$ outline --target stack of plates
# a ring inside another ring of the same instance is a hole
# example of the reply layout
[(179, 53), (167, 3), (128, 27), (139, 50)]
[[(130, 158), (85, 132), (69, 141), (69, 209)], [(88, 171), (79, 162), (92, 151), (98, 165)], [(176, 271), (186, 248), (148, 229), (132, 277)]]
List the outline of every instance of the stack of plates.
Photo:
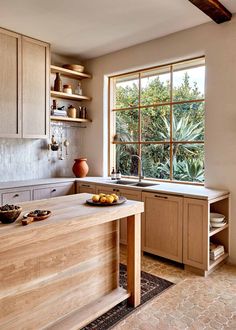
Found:
[(225, 217), (224, 215), (217, 213), (210, 213), (210, 223), (211, 227), (215, 228), (219, 228), (225, 226), (227, 222), (226, 223)]

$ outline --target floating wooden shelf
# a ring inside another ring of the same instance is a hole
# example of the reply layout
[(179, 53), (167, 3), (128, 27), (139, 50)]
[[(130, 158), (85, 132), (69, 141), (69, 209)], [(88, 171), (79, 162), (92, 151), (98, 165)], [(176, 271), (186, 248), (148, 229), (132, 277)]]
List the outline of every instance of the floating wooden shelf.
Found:
[(212, 261), (214, 260), (210, 260), (209, 269), (210, 270), (220, 263), (228, 257), (229, 255), (228, 253), (224, 253), (223, 255), (216, 260)]
[(71, 78), (80, 80), (83, 79), (91, 79), (92, 77), (91, 75), (86, 73), (82, 73), (71, 70), (56, 66), (52, 65), (51, 66), (51, 72), (54, 73), (59, 73), (63, 75)]
[(229, 226), (227, 223), (225, 226), (218, 228), (212, 228), (209, 233), (209, 237), (210, 237), (223, 230), (229, 227)]
[(58, 121), (69, 122), (82, 123), (87, 122), (91, 122), (93, 121), (89, 119), (75, 118), (66, 117), (58, 116), (50, 116), (50, 119), (53, 121)]
[(90, 97), (78, 95), (72, 94), (62, 93), (64, 92), (51, 91), (51, 97), (66, 99), (78, 101), (86, 100), (90, 101), (91, 99)]

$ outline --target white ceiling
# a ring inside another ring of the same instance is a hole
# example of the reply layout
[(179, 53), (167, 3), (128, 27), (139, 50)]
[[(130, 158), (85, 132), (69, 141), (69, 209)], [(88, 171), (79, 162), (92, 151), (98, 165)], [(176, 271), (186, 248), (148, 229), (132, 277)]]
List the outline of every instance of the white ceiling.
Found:
[[(96, 57), (178, 31), (210, 21), (210, 18), (204, 14), (187, 0), (68, 0), (0, 0), (0, 26), (36, 38), (50, 42), (52, 46), (52, 51), (69, 56), (78, 56), (83, 59)], [(232, 13), (236, 12), (236, 0), (220, 0)]]

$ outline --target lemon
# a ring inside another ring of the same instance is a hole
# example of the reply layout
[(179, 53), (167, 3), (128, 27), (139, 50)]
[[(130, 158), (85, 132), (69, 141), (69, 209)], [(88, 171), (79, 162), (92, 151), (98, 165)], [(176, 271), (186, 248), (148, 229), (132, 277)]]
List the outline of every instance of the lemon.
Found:
[(99, 202), (100, 196), (98, 195), (94, 195), (92, 198), (93, 202)]
[(107, 202), (107, 198), (104, 196), (103, 195), (100, 199), (101, 204), (102, 203), (106, 203)]
[(114, 202), (118, 201), (119, 197), (115, 194), (110, 195), (114, 198)]
[(114, 200), (114, 197), (110, 195), (111, 196), (107, 196), (106, 199), (107, 203), (112, 204)]

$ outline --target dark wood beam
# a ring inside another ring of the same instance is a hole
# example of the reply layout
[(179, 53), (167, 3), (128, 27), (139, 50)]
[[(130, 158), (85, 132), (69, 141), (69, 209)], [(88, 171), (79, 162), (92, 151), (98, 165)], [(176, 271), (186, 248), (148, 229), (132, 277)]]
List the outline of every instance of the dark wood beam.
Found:
[(232, 13), (228, 10), (217, 0), (188, 0), (197, 7), (207, 15), (218, 24), (228, 21), (230, 21), (232, 16)]

